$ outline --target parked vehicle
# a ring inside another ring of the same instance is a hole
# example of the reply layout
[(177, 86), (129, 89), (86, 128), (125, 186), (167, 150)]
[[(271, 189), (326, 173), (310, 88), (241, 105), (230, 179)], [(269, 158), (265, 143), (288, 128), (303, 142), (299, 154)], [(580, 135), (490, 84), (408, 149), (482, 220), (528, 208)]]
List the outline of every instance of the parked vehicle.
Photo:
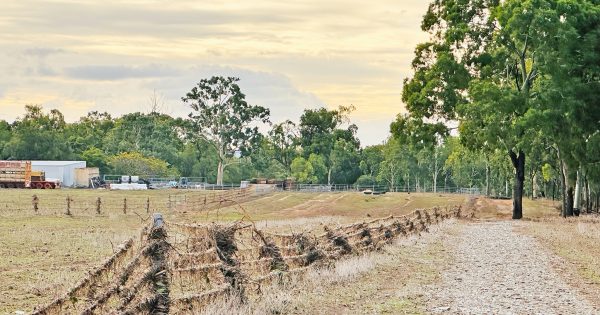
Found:
[(44, 189), (51, 189), (60, 188), (60, 182), (57, 180), (47, 179), (44, 172), (40, 171), (32, 171), (31, 166), (31, 161), (0, 161), (0, 188), (21, 188)]

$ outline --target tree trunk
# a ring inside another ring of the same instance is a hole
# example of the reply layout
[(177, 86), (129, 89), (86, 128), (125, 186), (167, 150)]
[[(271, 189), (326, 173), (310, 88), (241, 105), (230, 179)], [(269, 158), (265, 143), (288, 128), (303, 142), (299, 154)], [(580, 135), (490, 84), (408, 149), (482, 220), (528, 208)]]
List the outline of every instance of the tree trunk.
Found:
[(433, 189), (432, 189), (434, 193), (437, 193), (437, 183), (438, 171), (439, 165), (438, 167), (438, 162), (437, 157), (438, 159), (438, 155), (437, 144), (434, 149), (434, 166), (433, 185)]
[(576, 174), (575, 192), (574, 196), (573, 209), (575, 213), (578, 213), (581, 209), (581, 170), (578, 170)]
[(331, 174), (332, 170), (331, 167), (328, 171), (328, 176), (327, 181), (328, 185), (331, 185)]
[(557, 155), (560, 165), (561, 174), (561, 178), (562, 200), (563, 200), (562, 204), (562, 208), (561, 215), (564, 217), (573, 216), (573, 204), (572, 199), (569, 202), (569, 195), (572, 197), (573, 193), (574, 192), (568, 190), (570, 189), (568, 182), (569, 175), (568, 174), (569, 170), (567, 165), (561, 157), (560, 149), (557, 149)]
[(448, 193), (447, 182), (448, 176), (447, 171), (444, 178), (444, 193)]
[(590, 191), (589, 182), (586, 175), (585, 177), (584, 175), (583, 181), (584, 187), (583, 185), (584, 192), (585, 208), (587, 213), (589, 213), (591, 208), (590, 195)]
[(513, 196), (513, 219), (521, 219), (523, 215), (522, 212), (523, 211), (522, 204), (523, 193), (525, 174), (525, 155), (523, 151), (519, 149), (518, 156), (514, 151), (510, 150), (509, 153), (512, 163), (515, 169), (515, 174)]
[(532, 179), (532, 199), (534, 199), (538, 198), (539, 193), (538, 192), (539, 188), (537, 184), (537, 172), (534, 172)]
[(217, 176), (217, 180), (216, 185), (223, 185), (224, 168), (223, 161), (221, 160), (219, 160), (218, 165)]
[(566, 204), (566, 208), (565, 210), (566, 216), (573, 216), (574, 210), (573, 205), (574, 207), (574, 194), (573, 187), (571, 186), (567, 189)]
[(489, 160), (490, 159), (486, 158), (486, 189), (485, 193), (489, 198), (490, 194), (490, 179), (489, 181), (490, 175), (490, 169)]

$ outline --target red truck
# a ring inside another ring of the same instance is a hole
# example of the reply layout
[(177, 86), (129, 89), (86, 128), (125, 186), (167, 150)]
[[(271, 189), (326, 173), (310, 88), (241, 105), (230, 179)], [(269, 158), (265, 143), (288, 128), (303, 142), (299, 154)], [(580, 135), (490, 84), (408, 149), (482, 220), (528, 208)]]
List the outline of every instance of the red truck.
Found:
[(31, 165), (31, 161), (0, 161), (0, 188), (21, 188), (44, 189), (53, 189), (61, 187), (58, 182), (46, 180), (44, 172), (38, 171), (32, 171)]

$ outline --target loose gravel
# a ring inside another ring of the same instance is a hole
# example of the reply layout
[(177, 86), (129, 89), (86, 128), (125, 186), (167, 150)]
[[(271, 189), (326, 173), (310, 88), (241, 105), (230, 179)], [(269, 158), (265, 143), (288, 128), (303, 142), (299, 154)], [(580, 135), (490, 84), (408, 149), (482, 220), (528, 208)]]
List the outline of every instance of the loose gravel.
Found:
[(594, 308), (572, 288), (566, 284), (551, 266), (551, 257), (533, 238), (513, 232), (514, 221), (465, 224), (462, 233), (449, 237), (448, 243), (452, 245), (452, 261), (448, 269), (443, 272), (441, 283), (430, 289), (428, 295), (428, 311), (435, 314), (600, 314), (600, 310)]

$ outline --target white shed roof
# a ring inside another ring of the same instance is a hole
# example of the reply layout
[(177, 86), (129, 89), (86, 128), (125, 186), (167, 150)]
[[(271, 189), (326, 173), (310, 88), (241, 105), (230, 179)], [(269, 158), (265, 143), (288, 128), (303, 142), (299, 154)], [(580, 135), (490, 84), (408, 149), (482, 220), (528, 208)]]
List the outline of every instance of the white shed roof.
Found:
[(65, 166), (84, 163), (85, 166), (86, 161), (31, 161), (33, 166)]

